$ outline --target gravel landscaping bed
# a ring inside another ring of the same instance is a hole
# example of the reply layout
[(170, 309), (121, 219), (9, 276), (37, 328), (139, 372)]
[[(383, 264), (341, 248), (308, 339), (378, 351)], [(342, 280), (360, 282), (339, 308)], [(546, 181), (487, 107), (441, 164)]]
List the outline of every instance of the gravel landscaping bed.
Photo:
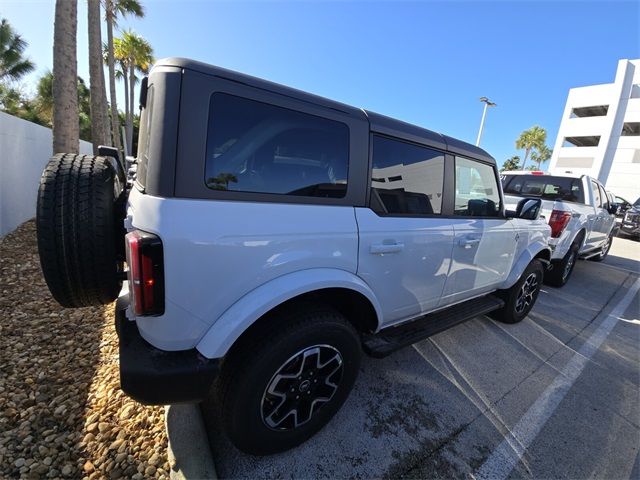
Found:
[(119, 388), (118, 361), (118, 344), (113, 322), (113, 305), (80, 309), (63, 309), (51, 298), (41, 273), (35, 237), (35, 222), (29, 221), (0, 241), (0, 477), (49, 478), (168, 478), (167, 441), (164, 426), (164, 411), (162, 407), (145, 407), (126, 397)]

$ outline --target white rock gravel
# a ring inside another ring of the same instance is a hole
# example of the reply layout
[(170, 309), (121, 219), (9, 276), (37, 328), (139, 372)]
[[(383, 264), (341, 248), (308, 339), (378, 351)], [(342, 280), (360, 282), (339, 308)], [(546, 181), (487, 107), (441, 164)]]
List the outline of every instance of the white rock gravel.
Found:
[(38, 259), (34, 222), (30, 221), (0, 240), (0, 478), (133, 478), (169, 478), (163, 407), (145, 407), (126, 397), (119, 388), (118, 359), (118, 343), (114, 327), (113, 306), (77, 309), (63, 309), (52, 299), (42, 276)]

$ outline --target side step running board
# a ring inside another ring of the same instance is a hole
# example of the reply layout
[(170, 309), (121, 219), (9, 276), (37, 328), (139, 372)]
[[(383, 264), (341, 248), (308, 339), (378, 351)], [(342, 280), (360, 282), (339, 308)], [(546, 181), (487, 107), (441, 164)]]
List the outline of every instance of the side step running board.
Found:
[(372, 357), (381, 358), (386, 356), (401, 348), (417, 342), (463, 322), (498, 309), (504, 306), (504, 301), (492, 295), (477, 298), (424, 316), (396, 327), (389, 327), (373, 335), (367, 335), (363, 337), (363, 347), (366, 353)]

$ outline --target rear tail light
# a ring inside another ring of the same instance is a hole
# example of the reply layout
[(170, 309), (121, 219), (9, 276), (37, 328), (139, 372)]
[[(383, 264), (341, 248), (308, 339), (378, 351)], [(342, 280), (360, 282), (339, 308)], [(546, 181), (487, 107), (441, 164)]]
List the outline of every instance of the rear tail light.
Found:
[(164, 311), (164, 283), (163, 260), (163, 247), (160, 238), (152, 234), (137, 230), (126, 234), (126, 253), (127, 263), (129, 267), (128, 276), (132, 298), (131, 302), (135, 315), (162, 315)]
[(545, 172), (541, 171), (530, 171), (531, 175), (545, 175)]
[(562, 233), (573, 215), (569, 212), (557, 210), (553, 210), (550, 216), (549, 223), (551, 230), (551, 238), (558, 238)]

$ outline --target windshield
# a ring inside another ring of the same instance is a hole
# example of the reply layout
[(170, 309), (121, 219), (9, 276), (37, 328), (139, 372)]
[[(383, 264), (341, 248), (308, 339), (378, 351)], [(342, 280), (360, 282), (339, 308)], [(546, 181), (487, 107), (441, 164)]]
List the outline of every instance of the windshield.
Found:
[(634, 202), (633, 206), (634, 204), (634, 207), (640, 207), (640, 197)]

